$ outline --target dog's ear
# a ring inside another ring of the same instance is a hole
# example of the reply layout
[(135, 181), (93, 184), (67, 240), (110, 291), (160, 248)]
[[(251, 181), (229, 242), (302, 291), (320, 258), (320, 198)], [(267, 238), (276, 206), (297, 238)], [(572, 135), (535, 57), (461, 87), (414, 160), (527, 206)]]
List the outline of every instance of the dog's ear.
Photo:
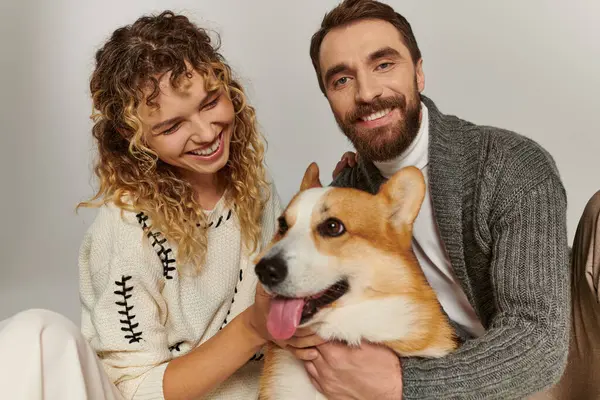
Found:
[(390, 221), (398, 228), (404, 225), (412, 225), (418, 214), (425, 196), (426, 187), (424, 177), (421, 171), (417, 167), (410, 166), (402, 169), (396, 173), (387, 181), (381, 187), (378, 195), (385, 197), (389, 205), (390, 215)]
[(308, 167), (305, 173), (301, 184), (300, 191), (303, 191), (312, 188), (318, 188), (322, 187), (319, 177), (319, 170), (318, 165), (313, 161)]

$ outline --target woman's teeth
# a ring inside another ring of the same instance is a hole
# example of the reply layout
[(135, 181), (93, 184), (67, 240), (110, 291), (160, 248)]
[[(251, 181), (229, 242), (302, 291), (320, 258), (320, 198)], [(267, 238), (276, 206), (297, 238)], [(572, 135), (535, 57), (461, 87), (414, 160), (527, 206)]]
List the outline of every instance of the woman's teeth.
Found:
[(220, 143), (220, 137), (209, 147), (204, 149), (191, 151), (192, 154), (200, 156), (209, 156), (213, 154), (219, 149)]

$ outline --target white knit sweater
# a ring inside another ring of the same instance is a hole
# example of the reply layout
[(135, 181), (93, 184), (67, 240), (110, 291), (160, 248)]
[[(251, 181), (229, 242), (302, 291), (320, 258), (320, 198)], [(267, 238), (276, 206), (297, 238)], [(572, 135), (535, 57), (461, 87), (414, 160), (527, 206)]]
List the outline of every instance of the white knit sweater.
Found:
[[(216, 334), (221, 328), (253, 302), (257, 280), (252, 267), (252, 260), (256, 253), (250, 255), (242, 246), (239, 225), (234, 211), (222, 199), (207, 216), (209, 220), (207, 261), (198, 276), (181, 275), (176, 268), (177, 248), (156, 231), (144, 232), (143, 226), (152, 224), (144, 213), (123, 212), (114, 205), (103, 206), (84, 238), (80, 254), (80, 295), (82, 303), (82, 332), (102, 361), (108, 375), (126, 399), (163, 399), (162, 378), (169, 361), (190, 351)], [(245, 400), (257, 398), (258, 380), (262, 363), (262, 354), (257, 355), (206, 398), (210, 399)], [(275, 188), (271, 183), (272, 194), (263, 214), (261, 248), (271, 240), (277, 225), (276, 220), (281, 211), (280, 199)]]

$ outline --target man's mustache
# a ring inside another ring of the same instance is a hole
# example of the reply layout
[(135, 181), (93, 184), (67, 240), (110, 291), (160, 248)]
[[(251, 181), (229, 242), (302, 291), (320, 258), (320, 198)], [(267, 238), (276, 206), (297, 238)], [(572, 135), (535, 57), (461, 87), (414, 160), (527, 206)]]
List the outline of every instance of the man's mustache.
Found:
[(379, 98), (369, 103), (362, 103), (357, 105), (352, 111), (348, 112), (345, 119), (346, 123), (353, 123), (364, 117), (383, 110), (397, 108), (403, 111), (406, 107), (406, 99), (404, 95), (398, 95), (398, 96), (383, 98)]

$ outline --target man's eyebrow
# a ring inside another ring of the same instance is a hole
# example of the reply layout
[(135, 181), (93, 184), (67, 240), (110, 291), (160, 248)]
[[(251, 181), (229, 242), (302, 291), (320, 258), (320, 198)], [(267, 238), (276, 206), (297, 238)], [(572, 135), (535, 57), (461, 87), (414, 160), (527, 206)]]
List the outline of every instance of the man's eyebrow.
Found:
[[(152, 131), (158, 131), (174, 123), (179, 121), (182, 117), (175, 117), (158, 123), (152, 126)], [(220, 92), (219, 89), (217, 89), (207, 93), (199, 103), (199, 107), (201, 107), (205, 105), (208, 101), (210, 99)]]
[(401, 57), (400, 53), (396, 50), (390, 47), (385, 47), (380, 49), (379, 49), (369, 55), (368, 59), (372, 62), (379, 59), (387, 57), (394, 57), (401, 58)]
[(347, 64), (341, 63), (332, 67), (327, 70), (324, 76), (324, 81), (327, 82), (335, 75), (345, 71), (350, 70), (349, 66)]
[[(385, 47), (375, 51), (368, 56), (368, 61), (372, 62), (385, 57), (391, 57), (402, 58), (401, 54), (396, 50), (390, 47)], [(334, 76), (342, 72), (347, 71), (351, 69), (346, 63), (340, 63), (335, 65), (327, 70), (324, 76), (324, 81), (327, 82)]]

